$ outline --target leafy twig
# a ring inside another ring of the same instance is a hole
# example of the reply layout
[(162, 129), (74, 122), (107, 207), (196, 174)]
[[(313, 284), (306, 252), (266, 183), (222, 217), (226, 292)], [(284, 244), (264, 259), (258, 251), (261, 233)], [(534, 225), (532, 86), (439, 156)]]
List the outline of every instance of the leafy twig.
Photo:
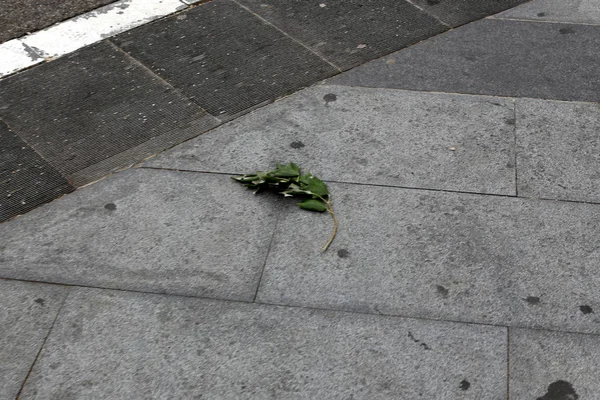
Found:
[(269, 171), (258, 171), (252, 174), (247, 174), (240, 176), (235, 176), (231, 178), (246, 186), (247, 188), (255, 190), (255, 193), (266, 190), (272, 190), (284, 195), (286, 197), (299, 197), (304, 199), (296, 204), (301, 208), (310, 211), (322, 212), (327, 211), (333, 218), (334, 226), (332, 234), (330, 238), (321, 251), (326, 251), (335, 238), (338, 230), (338, 220), (333, 208), (327, 186), (323, 181), (310, 173), (302, 174), (300, 169), (294, 162), (287, 165), (277, 165), (275, 170)]

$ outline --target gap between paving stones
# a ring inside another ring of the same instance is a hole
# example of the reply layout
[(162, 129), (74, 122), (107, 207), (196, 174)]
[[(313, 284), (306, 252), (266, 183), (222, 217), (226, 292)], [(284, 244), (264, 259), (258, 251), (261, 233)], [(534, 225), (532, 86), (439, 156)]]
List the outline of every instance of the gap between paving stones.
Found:
[(516, 21), (521, 22), (536, 23), (559, 24), (573, 25), (590, 26), (600, 26), (600, 24), (592, 23), (573, 22), (565, 21), (556, 21), (538, 20), (528, 19), (514, 18), (504, 17), (490, 16), (483, 19), (497, 20)]
[[(61, 313), (61, 311), (65, 305), (70, 293), (70, 290), (67, 290), (61, 304), (58, 309), (51, 325), (39, 348), (23, 382), (16, 396), (16, 400), (18, 400), (32, 372), (34, 367), (38, 360), (44, 348)], [(29, 283), (35, 283), (34, 281)]]
[(472, 321), (467, 322), (462, 320), (442, 319), (378, 312), (370, 312), (358, 310), (351, 310), (340, 308), (335, 308), (289, 304), (281, 304), (255, 300), (251, 301), (181, 294), (174, 294), (161, 292), (137, 290), (87, 285), (62, 283), (47, 281), (41, 281), (0, 277), (0, 281), (19, 282), (44, 285), (63, 287), (67, 289), (72, 288), (93, 289), (97, 290), (139, 294), (145, 294), (154, 296), (184, 298), (214, 301), (228, 303), (254, 304), (274, 307), (323, 311), (330, 311), (353, 315), (366, 315), (397, 318), (420, 321), (446, 322), (451, 323), (467, 325), (482, 326), (512, 329), (518, 329), (545, 332), (551, 332), (572, 334), (597, 337), (600, 333), (586, 332), (566, 330), (532, 327), (516, 325), (507, 325)]
[(338, 66), (331, 61), (327, 59), (293, 36), (283, 30), (269, 21), (258, 14), (254, 12), (249, 8), (244, 5), (237, 0), (233, 0), (238, 6), (244, 9), (266, 24), (270, 26), (280, 32), (284, 35), (303, 47), (330, 65), (334, 68), (340, 73), (344, 70)]
[[(333, 183), (349, 185), (377, 187), (410, 190), (429, 191), (434, 192), (449, 193), (496, 197), (537, 201), (583, 204), (596, 205), (600, 205), (600, 202), (584, 201), (561, 199), (538, 197), (530, 197), (519, 195), (510, 195), (487, 193), (474, 192), (454, 190), (404, 186), (369, 183), (323, 179), (324, 183)], [(242, 175), (248, 172), (230, 172), (210, 171), (192, 170), (153, 166), (148, 166), (140, 165), (133, 168), (160, 170), (178, 172), (188, 173), (209, 174), (231, 176)], [(107, 176), (101, 179), (109, 177)]]

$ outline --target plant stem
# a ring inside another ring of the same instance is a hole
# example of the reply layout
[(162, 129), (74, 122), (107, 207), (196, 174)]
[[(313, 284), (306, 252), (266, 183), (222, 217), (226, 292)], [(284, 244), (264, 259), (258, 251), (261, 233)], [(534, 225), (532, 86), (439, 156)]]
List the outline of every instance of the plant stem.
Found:
[(330, 238), (326, 244), (322, 249), (323, 252), (325, 252), (334, 240), (337, 234), (338, 228), (338, 220), (335, 213), (332, 205), (330, 201), (320, 198), (326, 203), (327, 207), (327, 210), (331, 215), (333, 219), (334, 223), (334, 228), (332, 234)]

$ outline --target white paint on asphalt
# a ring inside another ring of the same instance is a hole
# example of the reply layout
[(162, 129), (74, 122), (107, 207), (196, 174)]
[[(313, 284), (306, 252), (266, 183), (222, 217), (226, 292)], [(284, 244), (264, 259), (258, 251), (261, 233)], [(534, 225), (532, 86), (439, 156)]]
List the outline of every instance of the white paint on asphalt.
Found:
[(7, 42), (0, 44), (0, 77), (5, 76), (44, 61), (44, 59), (37, 54), (30, 48), (28, 48), (20, 39), (14, 39)]
[(187, 7), (178, 0), (121, 0), (45, 29), (22, 38), (22, 41), (39, 52), (45, 57), (55, 57), (63, 55), (106, 38), (149, 22)]
[(0, 78), (19, 71), (46, 60), (61, 56), (93, 43), (168, 15), (188, 7), (184, 0), (121, 0), (62, 22), (37, 32), (0, 44)]

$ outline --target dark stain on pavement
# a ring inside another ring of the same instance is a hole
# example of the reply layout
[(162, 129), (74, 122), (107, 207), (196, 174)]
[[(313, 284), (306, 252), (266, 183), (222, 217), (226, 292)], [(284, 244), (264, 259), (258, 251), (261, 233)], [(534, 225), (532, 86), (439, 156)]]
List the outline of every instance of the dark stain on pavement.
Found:
[(541, 12), (537, 14), (538, 17), (542, 17), (546, 16), (546, 13), (545, 12)]
[(461, 390), (465, 391), (469, 389), (471, 385), (469, 381), (465, 380), (463, 380), (460, 382), (460, 386), (459, 386)]
[(35, 302), (36, 303), (42, 305), (40, 306), (44, 306), (45, 300), (41, 298), (38, 298), (34, 300)]
[(425, 350), (431, 350), (431, 349), (426, 343), (422, 342), (414, 337), (414, 335), (409, 330), (408, 335), (408, 337), (414, 342), (420, 345)]
[(586, 305), (581, 305), (579, 308), (582, 313), (584, 314), (588, 314), (593, 313), (593, 309), (590, 306)]
[(113, 203), (107, 203), (104, 207), (106, 210), (113, 211), (117, 209), (116, 205)]
[(441, 285), (436, 285), (436, 289), (438, 293), (444, 297), (447, 297), (449, 293), (449, 290), (443, 286)]
[(292, 148), (297, 149), (305, 147), (305, 144), (303, 142), (299, 141), (295, 141), (290, 144), (291, 149)]
[(350, 252), (348, 250), (344, 249), (340, 249), (339, 251), (338, 249), (337, 255), (341, 258), (347, 258), (349, 256)]
[(538, 305), (540, 302), (540, 298), (535, 296), (528, 296), (525, 300), (528, 304), (533, 305)]
[(579, 400), (579, 395), (575, 391), (572, 385), (568, 382), (560, 380), (550, 384), (547, 389), (547, 393), (542, 397), (537, 398), (537, 400)]
[(334, 94), (331, 93), (324, 95), (323, 99), (326, 103), (335, 102), (337, 100), (337, 96)]
[(574, 34), (575, 32), (574, 28), (566, 27), (564, 28), (560, 28), (559, 31), (560, 34)]

